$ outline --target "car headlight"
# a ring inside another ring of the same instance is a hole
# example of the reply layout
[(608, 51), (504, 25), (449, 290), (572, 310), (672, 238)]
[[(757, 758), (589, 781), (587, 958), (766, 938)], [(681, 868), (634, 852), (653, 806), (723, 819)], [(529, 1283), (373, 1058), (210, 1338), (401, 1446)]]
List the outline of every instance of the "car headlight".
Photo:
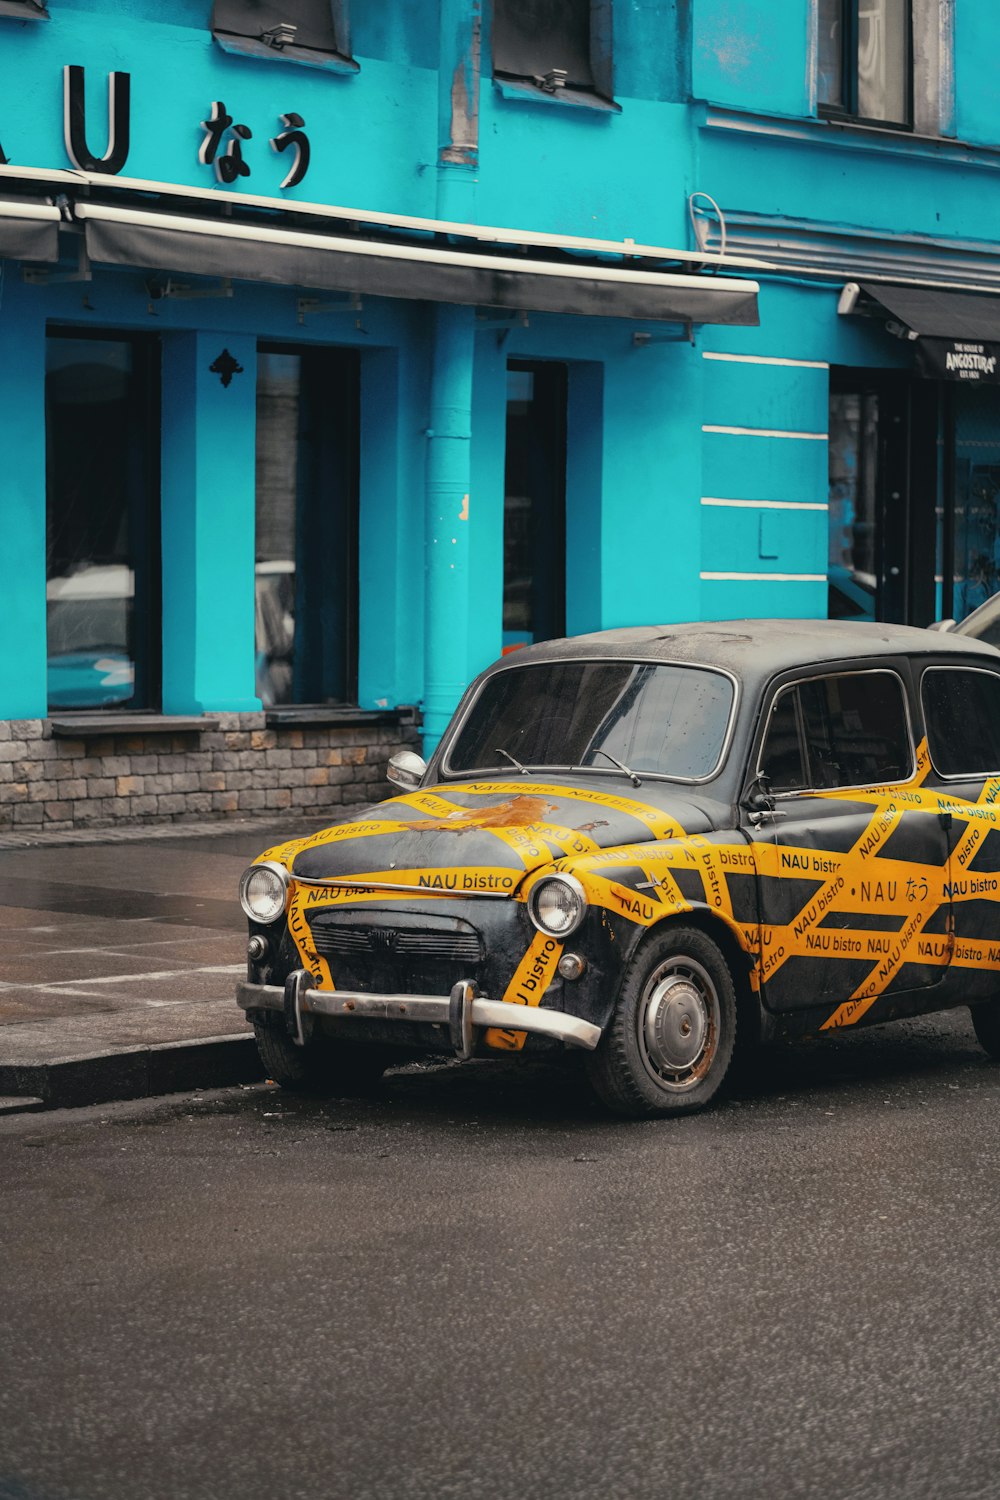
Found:
[(534, 925), (546, 934), (560, 938), (571, 934), (582, 922), (587, 910), (588, 902), (583, 887), (575, 877), (563, 873), (542, 879), (532, 890), (528, 898), (528, 912)]
[(243, 909), (249, 918), (264, 924), (274, 922), (284, 913), (289, 883), (288, 873), (284, 867), (274, 862), (267, 861), (250, 866), (242, 875), (240, 883), (240, 901)]

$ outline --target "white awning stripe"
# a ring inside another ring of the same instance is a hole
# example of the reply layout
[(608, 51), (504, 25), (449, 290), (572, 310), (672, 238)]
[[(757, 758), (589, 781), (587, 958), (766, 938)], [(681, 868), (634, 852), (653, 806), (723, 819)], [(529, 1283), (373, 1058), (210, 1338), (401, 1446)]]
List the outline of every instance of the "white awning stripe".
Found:
[(0, 218), (13, 218), (44, 222), (61, 222), (61, 211), (55, 206), (38, 202), (3, 199), (0, 203)]

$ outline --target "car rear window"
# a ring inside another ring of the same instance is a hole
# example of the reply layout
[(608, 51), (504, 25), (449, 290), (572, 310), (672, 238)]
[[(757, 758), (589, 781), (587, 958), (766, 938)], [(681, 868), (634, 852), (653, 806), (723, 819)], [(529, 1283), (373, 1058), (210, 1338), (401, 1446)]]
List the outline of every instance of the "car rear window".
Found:
[(921, 684), (921, 695), (930, 756), (935, 769), (943, 776), (975, 776), (1000, 772), (1000, 675), (972, 668), (932, 667), (925, 670)]
[(718, 671), (677, 664), (577, 660), (526, 665), (505, 670), (486, 680), (445, 760), (448, 773), (501, 768), (509, 772), (511, 756), (527, 767), (576, 767), (613, 772), (612, 756), (637, 772), (695, 781), (713, 775), (723, 756), (735, 695), (733, 680)]
[(901, 680), (890, 671), (867, 671), (812, 678), (780, 690), (772, 707), (760, 760), (760, 773), (768, 777), (774, 791), (862, 786), (903, 780), (912, 772), (913, 756)]

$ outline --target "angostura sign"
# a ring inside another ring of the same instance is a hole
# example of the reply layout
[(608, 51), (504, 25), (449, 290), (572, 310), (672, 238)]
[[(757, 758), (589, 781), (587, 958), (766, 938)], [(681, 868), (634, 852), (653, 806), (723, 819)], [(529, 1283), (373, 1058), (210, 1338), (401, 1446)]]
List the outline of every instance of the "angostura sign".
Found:
[(1000, 344), (938, 338), (920, 337), (917, 342), (916, 361), (921, 374), (930, 378), (977, 383), (1000, 383)]
[[(69, 64), (64, 69), (64, 139), (69, 159), (79, 170), (116, 176), (124, 169), (130, 149), (131, 102), (131, 74), (115, 71), (108, 75), (108, 146), (102, 158), (95, 155), (88, 145), (85, 93), (85, 69)], [(205, 135), (197, 156), (202, 163), (213, 167), (217, 181), (230, 186), (251, 174), (248, 145), (254, 132), (227, 112), (224, 101), (212, 101), (208, 117), (200, 123)], [(284, 128), (268, 142), (276, 153), (292, 150), (291, 164), (279, 186), (284, 190), (302, 183), (310, 163), (310, 143), (303, 129), (305, 122), (301, 115), (291, 110), (278, 116)], [(0, 141), (0, 165), (11, 164)]]

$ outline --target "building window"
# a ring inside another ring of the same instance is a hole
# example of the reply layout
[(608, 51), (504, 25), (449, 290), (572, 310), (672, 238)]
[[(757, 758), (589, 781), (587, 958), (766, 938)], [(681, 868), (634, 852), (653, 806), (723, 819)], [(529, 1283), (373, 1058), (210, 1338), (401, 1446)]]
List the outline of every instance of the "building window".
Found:
[(154, 339), (117, 334), (100, 337), (58, 331), (49, 336), (47, 347), (46, 420), (48, 700), (50, 711), (70, 709), (152, 709), (159, 705), (160, 574), (159, 529), (159, 346)]
[(613, 94), (612, 61), (611, 0), (494, 0), (493, 21), (493, 62), (495, 79), (542, 96), (557, 97), (569, 102), (609, 105)]
[(504, 521), (503, 642), (505, 650), (536, 641), (565, 635), (565, 616), (567, 367), (557, 362), (510, 362), (508, 368)]
[(357, 691), (357, 590), (359, 359), (355, 351), (328, 349), (286, 349), (264, 346), (258, 360), (256, 464), (256, 690), (265, 706), (356, 702)]
[(818, 102), (822, 113), (899, 126), (910, 126), (913, 122), (913, 48), (911, 0), (818, 0)]
[(211, 25), (215, 39), (226, 51), (298, 63), (334, 71), (358, 72), (358, 66), (351, 57), (347, 0), (214, 0)]

